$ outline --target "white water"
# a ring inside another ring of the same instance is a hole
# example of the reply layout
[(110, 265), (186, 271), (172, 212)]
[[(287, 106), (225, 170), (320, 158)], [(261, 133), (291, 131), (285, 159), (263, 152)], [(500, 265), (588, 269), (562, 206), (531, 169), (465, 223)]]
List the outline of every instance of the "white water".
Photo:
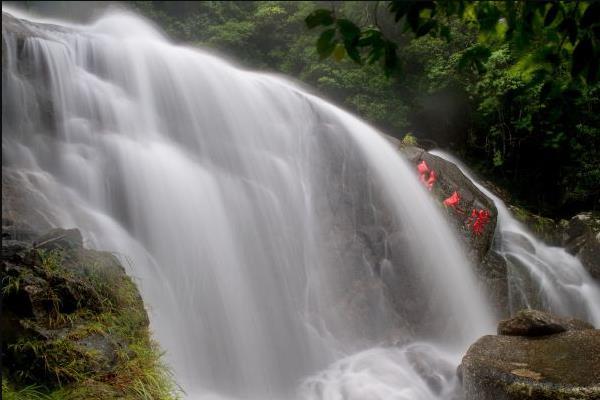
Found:
[[(24, 188), (44, 205), (38, 211), (54, 226), (81, 228), (88, 245), (128, 256), (127, 271), (136, 277), (149, 310), (152, 327), (179, 381), (191, 399), (279, 399), (296, 397), (329, 400), (447, 399), (453, 396), (456, 384), (454, 370), (467, 346), (479, 336), (493, 330), (493, 317), (470, 272), (471, 267), (435, 205), (416, 179), (413, 170), (374, 128), (280, 77), (243, 71), (203, 51), (174, 45), (140, 18), (121, 12), (107, 15), (91, 25), (59, 30), (37, 26), (43, 37), (29, 37), (21, 46), (11, 34), (3, 34), (3, 174), (21, 181)], [(388, 279), (408, 283), (411, 291), (394, 293), (406, 304), (413, 304), (411, 319), (393, 308), (385, 284)], [(363, 238), (380, 219), (385, 220), (384, 250), (378, 254)], [(400, 347), (381, 347), (391, 338), (404, 344)]]
[(564, 248), (549, 246), (539, 240), (522, 224), (513, 216), (503, 201), (475, 180), (472, 174), (464, 164), (454, 157), (441, 151), (431, 151), (430, 153), (452, 162), (473, 182), (475, 186), (493, 200), (498, 212), (495, 241), (497, 253), (507, 262), (511, 313), (523, 308), (530, 308), (546, 310), (559, 315), (577, 316), (600, 328), (600, 285), (587, 272), (578, 258), (566, 252)]

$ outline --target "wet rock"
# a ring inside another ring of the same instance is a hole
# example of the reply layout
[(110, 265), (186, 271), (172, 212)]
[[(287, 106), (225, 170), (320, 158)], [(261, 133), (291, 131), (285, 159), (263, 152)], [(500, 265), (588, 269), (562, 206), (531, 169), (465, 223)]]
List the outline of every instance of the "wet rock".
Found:
[(534, 310), (521, 310), (513, 317), (499, 322), (498, 329), (498, 335), (525, 336), (540, 336), (554, 334), (566, 331), (593, 329), (593, 326), (584, 321), (573, 318), (561, 318), (545, 312)]
[(561, 333), (533, 338), (521, 336), (484, 336), (470, 347), (461, 364), (465, 400), (564, 400), (568, 399), (589, 400), (600, 398), (600, 330), (586, 329), (588, 330), (566, 331)]
[(525, 250), (534, 255), (536, 251), (534, 246), (528, 238), (523, 235), (519, 233), (508, 231), (502, 231), (502, 240), (508, 243), (513, 242), (511, 243), (516, 243)]
[[(126, 276), (123, 268), (112, 254), (83, 248), (80, 230), (53, 229), (37, 238), (34, 246), (31, 242), (4, 240), (1, 259), (2, 285), (2, 312), (0, 320), (3, 335), (2, 350), (3, 360), (11, 380), (20, 385), (35, 383), (50, 388), (68, 383), (81, 376), (100, 376), (105, 373), (114, 373), (118, 360), (119, 351), (128, 349), (127, 341), (133, 338), (147, 338), (148, 319), (140, 296), (132, 281)], [(120, 332), (128, 332), (128, 336), (120, 336)], [(69, 369), (64, 369), (63, 365), (69, 365)]]
[(578, 257), (589, 274), (596, 279), (600, 281), (600, 215), (596, 212), (583, 212), (576, 215), (569, 220), (563, 220), (559, 223), (549, 218), (536, 215), (516, 206), (509, 206), (510, 210), (517, 219), (528, 227), (536, 236), (549, 245), (564, 247), (567, 252)]
[[(494, 309), (496, 315), (503, 317), (507, 317), (510, 315), (509, 284), (507, 277), (508, 271), (506, 262), (504, 258), (494, 251), (489, 251), (481, 263), (475, 265), (476, 275), (484, 285), (489, 302)], [(496, 244), (492, 242), (492, 248)]]
[(600, 214), (592, 212), (584, 212), (575, 216), (568, 221), (564, 221), (561, 225), (563, 229), (562, 234), (562, 244), (568, 252), (578, 257), (591, 276), (600, 281)]
[[(494, 202), (483, 193), (452, 163), (433, 155), (418, 147), (406, 145), (394, 138), (387, 138), (415, 167), (423, 160), (436, 172), (438, 179), (432, 190), (432, 194), (446, 214), (449, 221), (454, 227), (468, 252), (475, 268), (476, 274), (489, 296), (497, 314), (505, 316), (509, 315), (509, 292), (507, 280), (507, 266), (505, 260), (492, 250), (494, 247), (497, 212)], [(490, 210), (490, 219), (482, 235), (475, 235), (468, 227), (470, 213), (474, 208)], [(461, 198), (458, 210), (447, 208), (442, 205), (443, 200), (449, 197), (455, 191), (459, 191)]]
[(74, 249), (83, 247), (83, 241), (81, 233), (78, 229), (54, 229), (38, 237), (34, 242), (34, 247), (40, 249), (49, 251), (57, 249)]
[(30, 177), (27, 173), (14, 170), (3, 166), (2, 169), (2, 240), (12, 240), (31, 241), (42, 232), (52, 228), (52, 224), (48, 217), (53, 213), (49, 212), (47, 201), (35, 187)]
[(452, 380), (454, 373), (454, 368), (452, 364), (444, 360), (441, 360), (433, 356), (428, 351), (422, 351), (418, 347), (407, 349), (406, 356), (412, 367), (426, 383), (430, 390), (438, 396), (441, 394), (444, 387), (448, 381)]
[[(457, 211), (453, 209), (446, 209), (449, 219), (459, 231), (469, 250), (473, 259), (477, 262), (481, 262), (487, 255), (492, 244), (496, 223), (497, 211), (493, 201), (484, 194), (452, 163), (429, 153), (417, 147), (399, 145), (399, 150), (409, 161), (415, 165), (415, 175), (416, 173), (416, 165), (424, 160), (430, 168), (436, 172), (437, 180), (432, 189), (432, 193), (442, 207), (443, 200), (451, 196), (454, 191), (459, 192), (461, 199)], [(489, 222), (481, 235), (474, 235), (467, 227), (471, 209), (487, 209), (491, 213)]]
[(553, 246), (561, 246), (561, 231), (560, 227), (553, 219), (535, 214), (517, 206), (509, 205), (508, 207), (514, 217), (523, 224), (528, 227), (535, 236), (547, 244)]

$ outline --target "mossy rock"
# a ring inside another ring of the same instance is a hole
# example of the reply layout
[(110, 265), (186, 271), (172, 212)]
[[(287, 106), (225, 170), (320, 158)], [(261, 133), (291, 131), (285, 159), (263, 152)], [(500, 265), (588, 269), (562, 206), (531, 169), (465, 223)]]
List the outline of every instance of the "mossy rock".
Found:
[(600, 212), (583, 212), (576, 215), (569, 220), (561, 222), (562, 232), (562, 244), (568, 252), (578, 257), (590, 275), (595, 279), (600, 281)]
[(561, 229), (558, 223), (554, 220), (550, 218), (537, 215), (519, 207), (510, 205), (509, 208), (515, 218), (530, 229), (535, 235), (546, 243), (553, 246), (557, 246), (561, 244)]
[(33, 388), (40, 393), (39, 398), (100, 399), (177, 398), (177, 391), (169, 372), (161, 362), (159, 348), (150, 336), (148, 318), (141, 298), (135, 284), (112, 254), (83, 248), (80, 231), (55, 229), (29, 243), (13, 241), (3, 242), (2, 261), (2, 278), (3, 310), (2, 317), (3, 397), (19, 398), (17, 393)]
[(484, 336), (471, 346), (463, 359), (460, 369), (462, 376), (466, 400), (589, 400), (600, 398), (600, 330), (588, 329), (568, 331), (551, 335), (533, 337), (515, 336)]

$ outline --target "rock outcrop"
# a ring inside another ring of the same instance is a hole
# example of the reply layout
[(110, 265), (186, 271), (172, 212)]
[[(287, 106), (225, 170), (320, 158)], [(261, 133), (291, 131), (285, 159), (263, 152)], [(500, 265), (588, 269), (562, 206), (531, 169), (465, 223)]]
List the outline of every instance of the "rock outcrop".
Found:
[(538, 237), (551, 246), (558, 246), (563, 247), (571, 254), (579, 258), (585, 268), (592, 277), (600, 281), (600, 214), (591, 211), (579, 213), (568, 220), (555, 221), (549, 218), (536, 215), (518, 207), (511, 206), (510, 210), (517, 219), (528, 227)]
[(561, 222), (562, 232), (562, 244), (568, 252), (578, 257), (591, 276), (600, 282), (600, 214), (592, 212), (585, 212), (576, 215), (568, 221)]
[[(506, 316), (509, 312), (509, 291), (507, 279), (507, 267), (504, 259), (495, 252), (489, 250), (493, 249), (497, 216), (497, 210), (492, 200), (483, 193), (452, 163), (429, 153), (420, 148), (400, 142), (396, 139), (387, 137), (390, 141), (415, 167), (415, 174), (417, 166), (421, 161), (425, 161), (437, 173), (437, 180), (432, 190), (432, 194), (446, 214), (449, 221), (454, 227), (468, 252), (471, 260), (476, 270), (476, 274), (489, 296), (498, 314)], [(468, 225), (471, 209), (487, 209), (490, 213), (490, 219), (481, 235), (473, 234)], [(441, 203), (455, 191), (459, 191), (461, 199), (458, 209), (444, 207)]]
[(584, 321), (574, 318), (563, 318), (541, 311), (528, 309), (520, 311), (513, 317), (500, 321), (498, 325), (498, 335), (521, 336), (527, 336), (531, 337), (538, 336), (542, 336), (569, 331), (577, 330), (594, 329), (592, 325)]
[[(457, 166), (450, 162), (431, 154), (420, 148), (409, 146), (400, 146), (400, 150), (415, 166), (424, 160), (437, 175), (437, 180), (431, 191), (441, 205), (444, 199), (452, 195), (454, 191), (459, 192), (461, 199), (457, 210), (453, 209), (446, 209), (449, 218), (460, 232), (474, 261), (480, 262), (487, 256), (493, 240), (497, 216), (497, 211), (493, 201), (480, 191), (460, 170)], [(474, 235), (467, 227), (472, 209), (484, 209), (490, 211), (490, 219), (481, 235)]]
[(76, 229), (54, 229), (33, 239), (11, 232), (11, 227), (3, 226), (1, 266), (2, 278), (2, 315), (0, 321), (2, 331), (3, 395), (10, 397), (11, 393), (32, 384), (46, 388), (50, 396), (56, 394), (61, 398), (136, 398), (136, 387), (142, 387), (167, 399), (172, 397), (172, 384), (160, 360), (160, 353), (156, 344), (151, 340), (148, 328), (149, 321), (141, 298), (134, 283), (126, 274), (119, 262), (111, 253), (92, 250), (84, 248), (81, 233)]
[[(482, 337), (470, 347), (459, 368), (462, 376), (465, 400), (565, 400), (569, 399), (588, 400), (600, 398), (600, 330), (593, 329), (583, 321), (562, 318), (535, 311), (520, 312), (515, 318), (500, 322), (499, 331), (509, 335), (490, 335)], [(516, 336), (517, 333), (523, 333), (528, 336)]]

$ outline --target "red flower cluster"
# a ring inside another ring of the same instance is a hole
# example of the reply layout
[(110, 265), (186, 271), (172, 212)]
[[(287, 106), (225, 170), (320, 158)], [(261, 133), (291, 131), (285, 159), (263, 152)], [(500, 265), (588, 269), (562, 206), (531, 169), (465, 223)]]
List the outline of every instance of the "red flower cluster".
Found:
[(459, 203), (461, 198), (459, 193), (455, 191), (452, 195), (443, 201), (444, 206), (450, 207), (456, 209)]
[[(470, 216), (467, 221), (467, 224), (475, 235), (483, 235), (486, 226), (489, 222), (490, 218), (490, 211), (483, 209), (473, 209)], [(437, 179), (435, 171), (430, 169), (426, 162), (424, 160), (416, 166), (419, 174), (419, 180), (424, 183), (430, 191)], [(451, 195), (443, 201), (444, 206), (449, 207), (462, 214), (464, 214), (466, 210), (462, 210), (458, 207), (461, 200), (460, 194), (455, 190)]]
[(489, 221), (490, 217), (490, 211), (483, 209), (473, 209), (471, 215), (466, 223), (471, 226), (472, 231), (477, 235), (483, 234), (485, 227)]
[(437, 176), (434, 170), (430, 170), (430, 169), (424, 159), (417, 167), (420, 181), (424, 183), (429, 190), (431, 190), (433, 186), (437, 179)]

